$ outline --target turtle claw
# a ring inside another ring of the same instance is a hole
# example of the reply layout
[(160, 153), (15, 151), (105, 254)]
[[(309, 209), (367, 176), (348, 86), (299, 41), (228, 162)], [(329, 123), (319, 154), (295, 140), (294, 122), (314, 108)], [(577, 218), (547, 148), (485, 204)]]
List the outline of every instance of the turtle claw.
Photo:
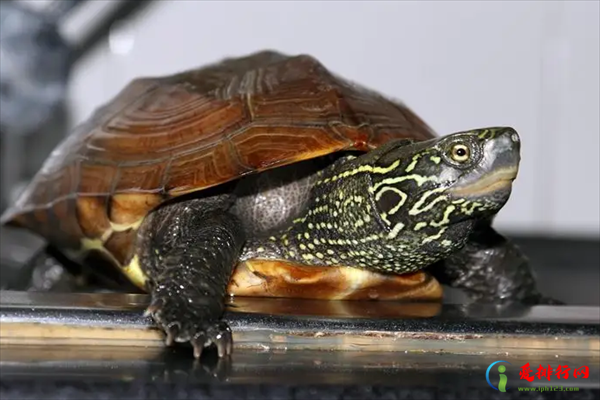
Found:
[(219, 304), (209, 305), (205, 303), (201, 306), (190, 307), (190, 303), (183, 304), (176, 298), (168, 298), (156, 297), (144, 313), (150, 315), (166, 334), (165, 341), (166, 346), (172, 346), (175, 342), (179, 343), (190, 342), (193, 348), (194, 358), (199, 359), (202, 355), (205, 347), (214, 344), (217, 349), (219, 358), (232, 354), (232, 335), (231, 330), (225, 322), (219, 320), (221, 309)]
[(157, 318), (159, 313), (161, 309), (164, 305), (164, 302), (161, 297), (157, 299), (154, 299), (146, 309), (144, 312), (144, 317), (148, 317), (153, 316), (151, 317)]
[(173, 345), (174, 341), (174, 339), (173, 335), (169, 332), (168, 332), (166, 337), (165, 340), (165, 345), (169, 347)]
[(180, 342), (181, 342), (179, 334), (180, 328), (180, 324), (178, 323), (174, 323), (165, 329), (166, 336), (165, 343), (168, 347), (172, 346), (175, 341)]
[(210, 339), (215, 345), (217, 348), (218, 354), (220, 358), (230, 355), (232, 353), (233, 347), (232, 335), (231, 330), (227, 324), (223, 322), (220, 322), (209, 331)]
[(197, 360), (201, 357), (204, 348), (211, 344), (214, 344), (217, 350), (219, 359), (228, 356), (232, 353), (233, 347), (231, 328), (224, 322), (219, 322), (207, 328), (204, 333), (198, 334), (191, 342), (194, 349), (194, 356)]
[(206, 344), (206, 338), (204, 334), (199, 334), (191, 341), (192, 347), (193, 345), (194, 358), (199, 360), (203, 352), (204, 347)]

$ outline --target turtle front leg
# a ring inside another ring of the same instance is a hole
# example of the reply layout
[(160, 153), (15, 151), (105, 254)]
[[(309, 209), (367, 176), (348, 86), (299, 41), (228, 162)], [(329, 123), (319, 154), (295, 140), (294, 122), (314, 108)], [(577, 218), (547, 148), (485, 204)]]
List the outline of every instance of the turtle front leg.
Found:
[(436, 264), (430, 268), (433, 275), (442, 283), (463, 290), (469, 297), (471, 301), (491, 304), (506, 305), (517, 303), (526, 304), (565, 304), (554, 299), (543, 296), (537, 289), (536, 281), (528, 260), (518, 247), (511, 241), (494, 230), (491, 224), (491, 220), (485, 220), (477, 223), (466, 244), (463, 248), (443, 261)]
[(245, 236), (240, 221), (232, 214), (227, 211), (227, 202), (219, 198), (204, 200), (192, 200), (165, 206), (148, 216), (140, 231), (140, 265), (147, 277), (152, 300), (146, 312), (163, 328), (167, 336), (167, 345), (177, 342), (190, 342), (194, 348), (194, 357), (199, 358), (204, 348), (215, 343), (220, 358), (232, 353), (232, 336), (230, 328), (221, 319), (225, 306), (224, 298), (229, 280), (240, 253)]

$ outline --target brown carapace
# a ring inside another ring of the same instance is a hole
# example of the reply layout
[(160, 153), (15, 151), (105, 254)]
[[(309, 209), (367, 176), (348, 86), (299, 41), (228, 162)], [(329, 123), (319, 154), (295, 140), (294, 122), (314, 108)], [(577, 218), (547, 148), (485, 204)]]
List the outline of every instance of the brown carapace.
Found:
[[(276, 52), (266, 51), (166, 77), (137, 79), (74, 131), (52, 154), (15, 206), (4, 213), (3, 222), (26, 228), (39, 234), (58, 247), (76, 252), (99, 250), (141, 288), (145, 289), (136, 261), (135, 239), (137, 229), (146, 215), (168, 199), (220, 185), (247, 175), (344, 150), (368, 151), (394, 139), (426, 140), (435, 136), (431, 129), (407, 107), (335, 76), (314, 58), (304, 55), (289, 57)], [(296, 297), (330, 299), (441, 299), (441, 289), (437, 281), (424, 272), (391, 277), (370, 272), (344, 268), (326, 268), (249, 260), (240, 264), (231, 281), (229, 293), (243, 296)]]

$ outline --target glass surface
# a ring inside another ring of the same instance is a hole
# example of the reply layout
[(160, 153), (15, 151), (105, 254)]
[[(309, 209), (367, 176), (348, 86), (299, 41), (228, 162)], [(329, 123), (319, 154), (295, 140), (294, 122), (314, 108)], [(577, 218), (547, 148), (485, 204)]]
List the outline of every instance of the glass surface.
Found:
[[(488, 385), (483, 377), (488, 366), (496, 360), (508, 360), (511, 364), (552, 365), (590, 366), (590, 378), (560, 382), (586, 389), (600, 387), (600, 344), (598, 307), (547, 307), (517, 308), (501, 311), (484, 307), (468, 308), (450, 305), (385, 302), (337, 302), (277, 299), (236, 298), (231, 301), (225, 317), (234, 331), (235, 350), (231, 359), (218, 362), (213, 350), (207, 352), (200, 363), (194, 361), (187, 345), (165, 350), (162, 332), (152, 326), (151, 320), (141, 315), (149, 297), (142, 295), (109, 294), (49, 294), (0, 291), (0, 364), (3, 380), (74, 380), (124, 382), (140, 379), (167, 382), (180, 379), (198, 382), (225, 381), (235, 383), (369, 384), (438, 385), (474, 384)], [(509, 377), (514, 382), (518, 380), (518, 370), (513, 368)], [(531, 385), (543, 385), (544, 381), (536, 380)]]

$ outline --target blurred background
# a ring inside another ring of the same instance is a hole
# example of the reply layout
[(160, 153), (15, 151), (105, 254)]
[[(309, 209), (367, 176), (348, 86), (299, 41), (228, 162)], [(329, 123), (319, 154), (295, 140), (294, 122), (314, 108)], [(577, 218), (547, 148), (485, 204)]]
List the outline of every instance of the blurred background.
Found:
[[(387, 1), (383, 2), (245, 1), (2, 1), (0, 49), (2, 178), (3, 205), (7, 204), (38, 168), (57, 142), (79, 123), (136, 77), (169, 74), (211, 63), (230, 56), (239, 56), (263, 49), (272, 49), (291, 54), (307, 53), (313, 55), (334, 72), (406, 103), (440, 134), (484, 126), (511, 125), (520, 132), (523, 144), (522, 167), (510, 201), (497, 218), (497, 226), (504, 232), (521, 237), (566, 238), (593, 242), (590, 252), (598, 252), (600, 232), (600, 73), (600, 3), (596, 1)], [(597, 257), (589, 261), (595, 271), (600, 270)], [(597, 284), (590, 289), (598, 297)], [(539, 244), (542, 253), (548, 244)]]
[[(33, 163), (25, 172), (26, 179), (71, 126), (87, 118), (94, 109), (111, 98), (135, 77), (168, 74), (214, 62), (226, 56), (237, 56), (268, 48), (292, 54), (307, 53), (317, 57), (331, 70), (407, 103), (441, 135), (478, 126), (513, 125), (523, 138), (523, 165), (511, 200), (498, 218), (498, 225), (511, 232), (598, 237), (600, 229), (599, 148), (600, 71), (599, 2), (595, 1), (474, 1), (320, 2), (298, 1), (273, 2), (227, 1), (57, 1), (13, 1), (26, 8), (46, 15), (58, 15), (67, 3), (80, 4), (65, 16), (57, 16), (58, 38), (36, 39), (51, 50), (35, 57), (36, 65), (48, 77), (45, 82), (55, 84), (56, 99), (64, 101), (70, 118), (52, 127), (31, 117), (31, 106), (22, 109), (5, 105), (7, 84), (4, 70), (12, 65), (10, 50), (2, 53), (2, 120), (12, 107), (17, 124), (27, 124), (28, 135), (35, 134), (35, 145), (23, 145), (20, 160)], [(103, 19), (108, 23), (106, 34), (81, 49), (67, 76), (69, 48), (84, 45)], [(3, 11), (2, 33), (12, 34), (20, 23)], [(115, 16), (116, 9), (137, 3), (136, 14)], [(49, 100), (39, 91), (30, 102)], [(40, 83), (19, 82), (24, 86), (39, 88)], [(54, 81), (66, 83), (64, 93)], [(57, 43), (63, 38), (67, 49)]]

